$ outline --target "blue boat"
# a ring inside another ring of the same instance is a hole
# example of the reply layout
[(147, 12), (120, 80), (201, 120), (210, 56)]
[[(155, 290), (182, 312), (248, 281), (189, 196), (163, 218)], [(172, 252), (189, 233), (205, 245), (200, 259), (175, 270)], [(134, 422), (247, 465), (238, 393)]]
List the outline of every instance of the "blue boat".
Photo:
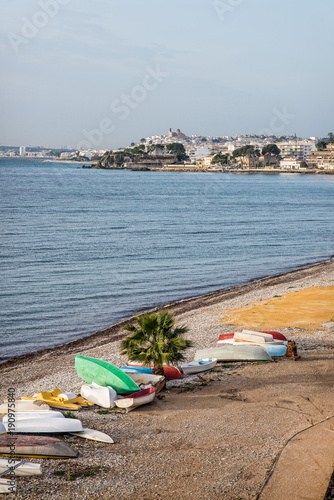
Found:
[(287, 346), (282, 344), (274, 345), (276, 343), (271, 343), (268, 345), (266, 345), (270, 343), (263, 343), (261, 346), (262, 347), (265, 349), (266, 349), (270, 356), (274, 357), (278, 357), (285, 356), (287, 348)]
[(148, 367), (136, 366), (125, 366), (120, 369), (126, 373), (141, 373), (152, 374), (153, 372), (153, 368)]

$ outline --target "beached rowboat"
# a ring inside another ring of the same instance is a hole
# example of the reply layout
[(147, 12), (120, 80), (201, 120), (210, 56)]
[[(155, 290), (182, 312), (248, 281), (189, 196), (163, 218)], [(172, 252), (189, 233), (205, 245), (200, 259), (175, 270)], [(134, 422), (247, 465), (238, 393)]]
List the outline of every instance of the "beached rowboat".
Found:
[(187, 363), (181, 364), (180, 367), (185, 375), (189, 375), (191, 374), (203, 372), (211, 369), (215, 367), (217, 363), (217, 359), (213, 359), (212, 358), (208, 359), (202, 359), (195, 361), (194, 361)]
[(45, 436), (41, 436), (21, 435), (17, 436), (7, 435), (0, 435), (0, 455), (21, 457), (50, 458), (77, 458), (78, 453), (62, 441), (56, 438)]
[(110, 386), (119, 394), (129, 394), (141, 390), (136, 383), (125, 373), (117, 367), (105, 361), (95, 358), (82, 356), (77, 354), (75, 357), (75, 369), (79, 377), (87, 383), (92, 385), (92, 381), (101, 386)]
[(248, 344), (223, 344), (219, 347), (213, 348), (209, 348), (196, 351), (195, 356), (195, 360), (199, 360), (205, 358), (215, 358), (219, 361), (267, 361), (272, 359), (267, 350), (263, 347), (259, 345), (247, 343)]
[(53, 411), (47, 412), (20, 412), (15, 415), (15, 428), (12, 428), (11, 423), (11, 415), (5, 415), (3, 419), (3, 423), (7, 431), (12, 430), (16, 433), (49, 433), (53, 434), (62, 433), (79, 432), (83, 431), (81, 421), (73, 418), (65, 418), (62, 413)]
[[(287, 350), (287, 346), (282, 343), (284, 342), (276, 342), (254, 343), (254, 342), (251, 344), (255, 345), (259, 345), (265, 349), (267, 350), (270, 355), (270, 356), (277, 357), (285, 356)], [(231, 340), (231, 344), (238, 345), (248, 345), (251, 343), (247, 342)]]
[(155, 397), (156, 393), (156, 389), (153, 387), (149, 387), (151, 388), (144, 389), (131, 395), (125, 397), (116, 401), (115, 400), (116, 405), (120, 408), (125, 408), (128, 412), (133, 410), (138, 407), (152, 402)]

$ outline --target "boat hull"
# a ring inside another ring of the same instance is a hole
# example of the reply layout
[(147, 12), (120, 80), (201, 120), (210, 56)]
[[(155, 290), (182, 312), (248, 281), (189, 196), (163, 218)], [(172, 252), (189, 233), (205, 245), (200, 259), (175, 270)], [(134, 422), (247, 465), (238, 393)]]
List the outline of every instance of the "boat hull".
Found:
[[(41, 464), (34, 463), (30, 463), (26, 463), (21, 465), (15, 469), (13, 469), (15, 476), (26, 477), (24, 476), (29, 476), (42, 475), (41, 466)], [(8, 459), (0, 459), (0, 474), (11, 467), (13, 467), (19, 463), (18, 461), (11, 461), (11, 463), (9, 463)]]
[(149, 387), (147, 386), (151, 386), (155, 388), (157, 393), (161, 391), (161, 390), (165, 385), (165, 377), (151, 374), (131, 372), (128, 372), (128, 376), (142, 389), (145, 389)]
[[(11, 406), (11, 408), (9, 409), (15, 410), (15, 414), (16, 412), (27, 411), (46, 411), (50, 410), (50, 406), (48, 404), (41, 400), (16, 400), (15, 403), (15, 407)], [(4, 403), (0, 405), (0, 414), (7, 414), (8, 412), (8, 403)], [(12, 402), (11, 405), (13, 404)]]
[(37, 436), (23, 435), (19, 436), (3, 435), (0, 438), (0, 455), (7, 456), (45, 458), (75, 458), (78, 456), (78, 452), (74, 450), (65, 443), (58, 439), (46, 436)]
[[(178, 368), (174, 366), (165, 365), (163, 366), (164, 370), (164, 374), (167, 380), (168, 379), (180, 379), (182, 378), (182, 374)], [(141, 372), (143, 373), (153, 373), (153, 369), (152, 367), (144, 366), (138, 362), (133, 362), (129, 361), (127, 366), (132, 367), (143, 368), (146, 370), (150, 370), (150, 372), (144, 371)]]
[(267, 361), (272, 359), (268, 352), (262, 346), (250, 344), (222, 344), (220, 347), (203, 349), (196, 351), (194, 359), (199, 360), (205, 358), (215, 358), (219, 361)]
[(100, 359), (87, 357), (79, 355), (76, 355), (75, 360), (75, 368), (78, 375), (84, 381), (89, 384), (95, 383), (101, 386), (110, 386), (119, 394), (129, 394), (141, 390), (138, 386), (128, 375), (118, 368), (111, 364)]
[(131, 411), (140, 406), (151, 403), (154, 399), (156, 394), (156, 389), (153, 387), (151, 387), (138, 392), (124, 398), (120, 399), (116, 401), (116, 405), (120, 408), (126, 409), (127, 412)]
[[(37, 413), (31, 412), (22, 412), (15, 415), (15, 433), (27, 433), (42, 434), (40, 433), (60, 434), (72, 432), (79, 432), (83, 430), (81, 421), (73, 418), (65, 418), (64, 415), (59, 412), (55, 412), (51, 411), (49, 416), (46, 412)], [(11, 423), (8, 420), (8, 415), (4, 416), (3, 424), (7, 431), (12, 429)]]

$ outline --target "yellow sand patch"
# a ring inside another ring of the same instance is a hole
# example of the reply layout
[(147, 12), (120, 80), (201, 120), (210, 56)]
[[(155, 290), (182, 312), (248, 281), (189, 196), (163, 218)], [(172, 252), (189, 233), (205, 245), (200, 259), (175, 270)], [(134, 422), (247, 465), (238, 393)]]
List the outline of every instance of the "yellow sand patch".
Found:
[(232, 324), (244, 327), (256, 329), (293, 327), (311, 329), (318, 327), (325, 322), (334, 321), (334, 287), (313, 287), (304, 290), (290, 293), (280, 297), (275, 297), (269, 300), (256, 303), (249, 307), (229, 311), (229, 312), (220, 323), (225, 324)]

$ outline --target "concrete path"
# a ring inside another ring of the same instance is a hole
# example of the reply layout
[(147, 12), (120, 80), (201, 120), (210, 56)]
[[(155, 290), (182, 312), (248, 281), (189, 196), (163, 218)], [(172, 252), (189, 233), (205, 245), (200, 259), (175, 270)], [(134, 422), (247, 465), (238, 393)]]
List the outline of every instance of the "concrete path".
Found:
[(297, 435), (289, 441), (280, 456), (272, 473), (257, 499), (264, 500), (323, 500), (327, 490), (334, 466), (334, 418), (331, 419), (306, 430)]

